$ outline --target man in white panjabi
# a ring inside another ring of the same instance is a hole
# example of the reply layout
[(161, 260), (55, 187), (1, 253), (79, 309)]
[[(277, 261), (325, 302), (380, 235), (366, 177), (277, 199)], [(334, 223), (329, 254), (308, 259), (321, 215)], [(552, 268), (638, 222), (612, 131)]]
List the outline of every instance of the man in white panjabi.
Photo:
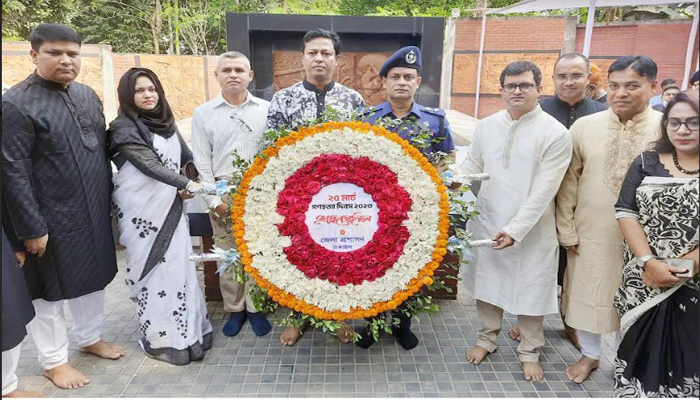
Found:
[(568, 263), (565, 275), (561, 309), (567, 324), (577, 330), (581, 345), (582, 358), (566, 370), (567, 378), (578, 383), (583, 382), (598, 365), (601, 354), (601, 334), (617, 332), (619, 328), (619, 317), (613, 305), (614, 296), (621, 283), (623, 262), (623, 238), (615, 217), (614, 208), (624, 179), (631, 163), (652, 141), (658, 138), (662, 114), (652, 109), (649, 102), (656, 84), (657, 65), (648, 56), (626, 56), (615, 61), (608, 70), (608, 101), (611, 109), (578, 119), (571, 128), (573, 144), (573, 158), (556, 199), (556, 216), (559, 241), (567, 249)]
[(543, 112), (537, 102), (538, 95), (542, 90), (542, 74), (536, 65), (528, 61), (517, 61), (507, 66), (500, 75), (501, 95), (508, 108), (484, 119), (477, 125), (466, 159), (458, 168), (458, 172), (466, 174), (489, 173), (490, 180), (483, 182), (477, 196), (476, 206), (480, 214), (471, 221), (469, 227), (475, 239), (491, 237), (497, 242), (493, 248), (474, 248), (476, 262), (467, 269), (467, 285), (473, 297), (482, 323), (477, 344), (468, 351), (466, 360), (477, 365), (495, 350), (504, 310), (517, 316), (522, 339), (517, 349), (525, 379), (538, 382), (545, 376), (539, 362), (539, 348), (544, 345), (543, 315), (558, 313), (557, 294), (558, 242), (557, 242), (553, 201), (571, 159), (572, 147), (568, 130), (553, 117)]
[[(233, 172), (234, 152), (245, 161), (252, 161), (257, 153), (262, 150), (264, 133), (267, 121), (269, 102), (254, 96), (247, 89), (254, 75), (247, 57), (241, 53), (232, 51), (222, 54), (217, 61), (215, 75), (221, 89), (217, 97), (195, 109), (192, 121), (192, 147), (195, 165), (200, 173), (200, 179), (204, 182), (212, 184), (219, 180), (230, 180)], [(224, 324), (223, 333), (227, 336), (237, 336), (247, 318), (250, 322), (256, 336), (264, 336), (272, 329), (264, 314), (255, 308), (251, 296), (246, 293), (248, 284), (243, 284), (236, 281), (231, 273), (225, 272), (220, 275), (220, 286), (225, 311), (231, 313), (228, 321)], [(235, 246), (233, 239), (230, 216), (231, 198), (226, 196), (217, 202), (213, 196), (204, 196), (212, 210), (210, 217), (216, 244), (219, 248), (227, 250)]]

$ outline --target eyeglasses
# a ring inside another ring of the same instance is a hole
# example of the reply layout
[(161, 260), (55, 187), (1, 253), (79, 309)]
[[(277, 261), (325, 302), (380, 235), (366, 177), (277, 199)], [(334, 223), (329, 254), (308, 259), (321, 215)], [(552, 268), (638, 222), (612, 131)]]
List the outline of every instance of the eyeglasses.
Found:
[(534, 84), (530, 83), (521, 83), (519, 84), (507, 84), (503, 86), (504, 91), (508, 93), (512, 93), (513, 92), (518, 88), (519, 88), (521, 92), (526, 93), (531, 91), (535, 86)]
[(241, 118), (237, 115), (235, 114), (230, 115), (231, 119), (238, 123), (246, 132), (249, 136), (253, 134), (253, 132), (249, 125)]
[(559, 74), (555, 75), (555, 80), (562, 82), (566, 82), (570, 80), (574, 82), (578, 82), (583, 80), (585, 79), (585, 75), (581, 74), (573, 74), (569, 76), (564, 74)]
[(678, 131), (683, 124), (689, 131), (698, 131), (700, 128), (700, 118), (696, 117), (692, 117), (694, 118), (689, 118), (684, 121), (676, 118), (670, 118), (665, 121), (665, 125), (668, 130), (673, 132)]

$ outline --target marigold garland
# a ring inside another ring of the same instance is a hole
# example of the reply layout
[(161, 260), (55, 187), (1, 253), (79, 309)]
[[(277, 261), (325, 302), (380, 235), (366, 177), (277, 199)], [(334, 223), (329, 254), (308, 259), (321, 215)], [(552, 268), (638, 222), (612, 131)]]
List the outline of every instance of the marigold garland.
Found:
[[(438, 172), (423, 155), (420, 151), (397, 135), (381, 127), (359, 122), (329, 122), (319, 125), (300, 129), (276, 141), (274, 146), (264, 150), (261, 157), (257, 157), (243, 177), (236, 194), (233, 195), (233, 204), (231, 215), (235, 240), (245, 271), (253, 277), (258, 285), (265, 290), (274, 301), (284, 306), (319, 319), (340, 320), (368, 318), (389, 310), (393, 310), (411, 296), (418, 292), (422, 286), (431, 284), (434, 271), (439, 267), (446, 250), (449, 227), (449, 206), (447, 190), (443, 184)], [(352, 308), (349, 312), (337, 311), (329, 311), (307, 303), (280, 289), (266, 279), (252, 266), (253, 258), (244, 239), (246, 230), (244, 219), (247, 196), (252, 180), (263, 172), (270, 160), (276, 157), (282, 148), (299, 143), (305, 139), (320, 133), (346, 129), (347, 128), (357, 133), (377, 135), (400, 145), (405, 155), (413, 159), (434, 183), (439, 195), (439, 212), (438, 235), (430, 261), (421, 268), (417, 276), (411, 280), (406, 288), (395, 293), (391, 300), (374, 303), (370, 309)]]

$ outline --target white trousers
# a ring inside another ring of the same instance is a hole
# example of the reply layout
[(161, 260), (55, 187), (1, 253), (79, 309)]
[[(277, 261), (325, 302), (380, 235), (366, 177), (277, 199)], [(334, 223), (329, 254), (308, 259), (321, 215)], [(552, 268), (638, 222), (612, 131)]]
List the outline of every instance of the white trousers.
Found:
[[(596, 360), (600, 360), (602, 353), (602, 335), (592, 333), (578, 329), (576, 331), (580, 341), (582, 354), (587, 357)], [(615, 338), (613, 351), (616, 352), (621, 342), (621, 336), (618, 330), (615, 334)]]
[(18, 366), (20, 355), (21, 343), (15, 347), (2, 353), (2, 395), (3, 397), (17, 389), (18, 385), (18, 379), (16, 372)]
[[(41, 299), (33, 300), (36, 316), (28, 325), (28, 329), (37, 347), (38, 359), (44, 370), (49, 370), (68, 362), (68, 338), (64, 310), (64, 301), (51, 302)], [(67, 300), (73, 319), (72, 333), (79, 347), (89, 346), (101, 340), (99, 329), (103, 321), (104, 291), (102, 290), (78, 298)]]
[(596, 360), (600, 360), (602, 352), (602, 336), (599, 334), (591, 333), (583, 330), (577, 329), (577, 333), (580, 341), (581, 347), (581, 353), (585, 356), (591, 359)]

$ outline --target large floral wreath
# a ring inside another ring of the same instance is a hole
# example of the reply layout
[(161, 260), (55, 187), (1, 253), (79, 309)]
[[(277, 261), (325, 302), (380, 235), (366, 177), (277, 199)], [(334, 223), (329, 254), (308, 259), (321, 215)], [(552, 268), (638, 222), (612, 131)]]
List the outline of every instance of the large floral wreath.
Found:
[[(419, 291), (422, 286), (432, 284), (432, 275), (447, 251), (450, 207), (447, 191), (437, 171), (417, 148), (384, 128), (358, 122), (329, 122), (317, 126), (302, 128), (278, 139), (257, 158), (244, 174), (235, 194), (232, 212), (233, 232), (243, 268), (276, 303), (321, 320), (344, 320), (370, 317), (395, 308)], [(378, 209), (377, 230), (367, 244), (356, 250), (344, 252), (330, 250), (311, 238), (305, 221), (313, 196), (327, 186), (337, 183), (354, 184), (372, 197)]]

